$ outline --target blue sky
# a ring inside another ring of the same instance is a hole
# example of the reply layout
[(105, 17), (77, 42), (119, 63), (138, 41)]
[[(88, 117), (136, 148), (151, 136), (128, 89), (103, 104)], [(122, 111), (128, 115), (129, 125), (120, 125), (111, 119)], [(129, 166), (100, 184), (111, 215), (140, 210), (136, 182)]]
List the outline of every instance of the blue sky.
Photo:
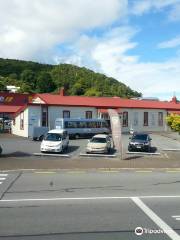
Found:
[(122, 82), (146, 96), (169, 100), (174, 93), (180, 100), (180, 0), (98, 0), (94, 1), (90, 0), (22, 0), (0, 0), (0, 14), (1, 20), (0, 31), (1, 35), (0, 42), (0, 57), (30, 60), (46, 63), (70, 63), (89, 68), (97, 72), (101, 72)]

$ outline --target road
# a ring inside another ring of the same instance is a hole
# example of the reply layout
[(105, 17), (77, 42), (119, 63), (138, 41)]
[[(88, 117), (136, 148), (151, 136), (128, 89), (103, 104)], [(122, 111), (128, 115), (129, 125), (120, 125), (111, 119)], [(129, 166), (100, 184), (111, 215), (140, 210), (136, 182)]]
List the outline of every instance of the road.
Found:
[[(0, 172), (1, 183), (0, 186), (0, 239), (28, 239), (46, 239), (79, 239), (106, 239), (164, 239), (171, 239), (176, 240), (180, 239), (180, 170), (166, 171), (121, 170), (117, 171), (68, 171), (32, 171), (26, 172), (20, 171), (12, 172)], [(144, 233), (138, 237), (134, 232), (137, 227), (143, 228)]]

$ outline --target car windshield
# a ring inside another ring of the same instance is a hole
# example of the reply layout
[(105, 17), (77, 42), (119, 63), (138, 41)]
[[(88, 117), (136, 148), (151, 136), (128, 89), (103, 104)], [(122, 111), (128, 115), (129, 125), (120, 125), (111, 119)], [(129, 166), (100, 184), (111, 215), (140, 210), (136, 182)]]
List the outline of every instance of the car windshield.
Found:
[(62, 139), (62, 135), (61, 134), (53, 133), (49, 133), (45, 136), (44, 140), (49, 141), (61, 141)]
[(106, 138), (97, 138), (99, 137), (95, 138), (97, 137), (93, 138), (92, 137), (91, 142), (96, 143), (106, 143)]
[(132, 140), (141, 140), (146, 141), (148, 138), (148, 136), (144, 134), (137, 134), (139, 135), (134, 135), (132, 138)]

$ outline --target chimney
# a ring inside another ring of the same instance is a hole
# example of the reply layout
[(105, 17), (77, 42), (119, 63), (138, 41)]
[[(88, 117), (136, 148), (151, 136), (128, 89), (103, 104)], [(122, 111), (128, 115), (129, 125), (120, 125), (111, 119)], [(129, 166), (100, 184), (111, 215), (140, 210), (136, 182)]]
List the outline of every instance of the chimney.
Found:
[(65, 96), (65, 91), (64, 87), (62, 87), (59, 92), (60, 96)]
[(170, 100), (172, 101), (170, 102), (177, 103), (177, 99), (176, 96), (173, 96), (172, 100)]

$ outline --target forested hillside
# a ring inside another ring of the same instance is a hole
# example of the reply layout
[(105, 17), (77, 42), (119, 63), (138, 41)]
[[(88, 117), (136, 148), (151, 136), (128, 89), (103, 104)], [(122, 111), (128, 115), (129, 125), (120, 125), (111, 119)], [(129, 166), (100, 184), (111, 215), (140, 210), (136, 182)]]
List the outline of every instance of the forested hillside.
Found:
[(67, 94), (70, 95), (100, 96), (117, 96), (130, 98), (131, 97), (141, 96), (141, 94), (133, 90), (124, 84), (120, 82), (113, 78), (110, 78), (102, 74), (94, 72), (90, 70), (83, 67), (83, 68), (68, 64), (51, 65), (35, 63), (35, 62), (15, 60), (5, 59), (0, 59), (0, 89), (1, 91), (5, 89), (7, 85), (13, 85), (20, 86), (20, 92), (40, 92), (38, 93), (46, 92), (56, 92), (61, 88), (59, 87), (64, 87)]

